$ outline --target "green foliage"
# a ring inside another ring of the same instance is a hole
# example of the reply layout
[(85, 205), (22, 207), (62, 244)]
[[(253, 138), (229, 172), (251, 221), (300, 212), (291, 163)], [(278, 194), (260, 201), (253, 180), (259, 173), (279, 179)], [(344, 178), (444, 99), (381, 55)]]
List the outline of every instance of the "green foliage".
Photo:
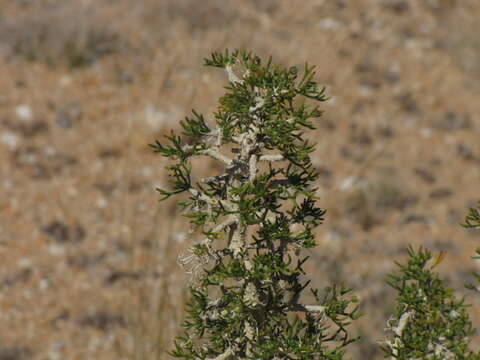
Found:
[[(315, 129), (314, 120), (322, 114), (314, 102), (325, 101), (324, 88), (319, 88), (314, 80), (314, 68), (305, 64), (302, 74), (294, 67), (286, 69), (272, 64), (271, 58), (265, 65), (258, 57), (243, 51), (214, 53), (205, 65), (226, 69), (230, 81), (214, 115), (214, 124), (207, 122), (203, 116), (194, 111), (192, 116), (181, 123), (182, 136), (173, 133), (166, 137), (167, 145), (158, 141), (150, 145), (154, 151), (173, 161), (167, 168), (171, 176), (171, 190), (158, 189), (163, 199), (186, 191), (190, 196), (181, 203), (191, 221), (205, 237), (203, 241), (192, 246), (191, 255), (181, 260), (195, 273), (185, 324), (185, 335), (177, 339), (172, 356), (185, 359), (343, 359), (346, 346), (357, 339), (349, 336), (347, 326), (359, 316), (356, 297), (350, 295), (350, 289), (333, 286), (321, 292), (311, 288), (311, 306), (299, 303), (301, 295), (310, 282), (303, 282), (305, 257), (300, 257), (300, 249), (315, 247), (313, 229), (322, 223), (326, 211), (317, 206), (316, 190), (311, 184), (318, 177), (309, 157), (315, 146), (304, 138), (304, 130)], [(193, 183), (190, 169), (192, 158), (207, 155), (223, 164), (225, 171), (221, 174)]]
[[(462, 226), (469, 229), (480, 229), (480, 213), (479, 209), (475, 208), (470, 208), (469, 212), (465, 219), (465, 223)], [(479, 292), (479, 287), (474, 285), (475, 284), (467, 284), (465, 285), (468, 289), (473, 290)], [(479, 260), (480, 258), (480, 248), (476, 249), (477, 256), (474, 256), (473, 259)], [(474, 275), (478, 282), (480, 282), (480, 274), (474, 274)], [(480, 206), (480, 201), (479, 204)]]
[(469, 336), (473, 334), (472, 325), (467, 313), (464, 299), (458, 299), (453, 295), (453, 290), (445, 287), (444, 282), (437, 274), (431, 271), (442, 259), (445, 253), (441, 253), (434, 259), (430, 252), (421, 248), (417, 252), (409, 246), (408, 251), (410, 257), (406, 265), (397, 263), (400, 269), (400, 274), (390, 274), (388, 284), (398, 292), (394, 316), (389, 321), (389, 327), (393, 333), (393, 337), (383, 349), (386, 355), (396, 359), (433, 359), (437, 360), (450, 359), (480, 359), (478, 355), (472, 353), (468, 346)]
[(476, 208), (470, 208), (468, 215), (466, 216), (465, 223), (462, 225), (467, 228), (472, 228), (476, 229), (480, 228), (480, 211)]

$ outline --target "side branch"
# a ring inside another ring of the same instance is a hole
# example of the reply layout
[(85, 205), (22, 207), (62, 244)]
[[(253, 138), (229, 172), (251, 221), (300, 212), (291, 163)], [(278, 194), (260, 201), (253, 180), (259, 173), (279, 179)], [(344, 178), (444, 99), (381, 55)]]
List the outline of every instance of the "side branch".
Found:
[(395, 333), (395, 338), (393, 342), (387, 340), (385, 343), (392, 351), (392, 356), (393, 354), (392, 360), (397, 358), (398, 353), (398, 349), (402, 346), (402, 340), (401, 340), (403, 332), (405, 329), (410, 319), (414, 314), (413, 311), (408, 311), (403, 313), (398, 322), (397, 326), (392, 326), (386, 329), (391, 330)]
[(259, 161), (271, 161), (269, 162), (281, 161), (285, 160), (284, 156), (280, 154), (273, 154), (269, 155), (262, 155), (259, 157)]
[(229, 81), (233, 83), (241, 83), (242, 81), (234, 72), (231, 65), (230, 64), (225, 66), (225, 70), (227, 73)]
[(232, 163), (232, 160), (221, 153), (217, 150), (213, 149), (208, 149), (198, 152), (201, 154), (209, 156), (224, 163), (224, 164), (228, 166), (229, 165)]
[(201, 200), (204, 201), (211, 206), (221, 206), (225, 208), (226, 210), (230, 211), (234, 211), (235, 209), (234, 205), (228, 200), (219, 199), (215, 199), (208, 195), (194, 188), (191, 188), (187, 190), (195, 197), (196, 197)]
[(221, 354), (214, 358), (206, 359), (209, 360), (225, 360), (229, 358), (230, 356), (234, 355), (233, 350), (232, 352), (231, 348), (228, 348), (225, 352)]
[(223, 230), (227, 227), (237, 222), (237, 218), (234, 216), (230, 216), (227, 220), (222, 223), (218, 225), (214, 228), (211, 230), (214, 232), (219, 232)]
[(294, 304), (290, 304), (288, 308), (289, 311), (310, 312), (308, 313), (324, 313), (325, 311), (325, 307), (320, 305), (312, 305)]

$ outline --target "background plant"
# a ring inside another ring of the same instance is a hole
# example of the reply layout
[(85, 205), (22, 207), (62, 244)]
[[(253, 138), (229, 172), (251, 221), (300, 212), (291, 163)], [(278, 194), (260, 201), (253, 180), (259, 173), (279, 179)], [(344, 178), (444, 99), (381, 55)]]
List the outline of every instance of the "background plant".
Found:
[[(461, 225), (465, 227), (465, 228), (472, 229), (480, 229), (480, 212), (478, 208), (470, 208), (469, 212), (466, 217), (465, 220), (464, 224)], [(466, 287), (472, 290), (479, 292), (479, 287), (472, 284), (467, 284)], [(473, 259), (480, 259), (480, 248), (477, 248), (476, 252), (479, 256), (474, 256)], [(475, 278), (476, 276), (477, 281), (480, 281), (480, 274), (474, 274)]]
[(462, 298), (457, 298), (454, 294), (453, 290), (446, 287), (443, 280), (432, 270), (443, 260), (445, 253), (441, 253), (435, 257), (427, 250), (421, 248), (417, 251), (410, 247), (408, 248), (409, 258), (406, 265), (396, 263), (400, 268), (400, 274), (390, 274), (388, 284), (398, 292), (395, 312), (388, 322), (388, 330), (394, 333), (383, 348), (386, 356), (397, 359), (478, 359), (479, 355), (472, 352), (469, 348), (469, 338), (474, 332), (472, 324), (466, 311), (467, 306)]
[[(456, 297), (452, 289), (446, 287), (443, 280), (432, 270), (444, 259), (446, 252), (441, 252), (435, 257), (427, 250), (421, 248), (417, 251), (408, 247), (409, 258), (406, 265), (396, 263), (400, 268), (400, 274), (390, 274), (388, 284), (398, 292), (395, 313), (388, 321), (387, 328), (392, 334), (383, 347), (385, 355), (395, 359), (480, 359), (480, 353), (473, 352), (469, 346), (470, 338), (475, 332), (466, 310), (468, 306), (463, 298)], [(476, 229), (480, 227), (480, 212), (475, 208), (471, 208), (465, 219), (463, 226), (467, 228)], [(472, 284), (466, 284), (467, 288), (478, 291), (477, 287)], [(475, 278), (480, 279), (480, 275), (474, 274)], [(476, 254), (480, 254), (479, 248)]]

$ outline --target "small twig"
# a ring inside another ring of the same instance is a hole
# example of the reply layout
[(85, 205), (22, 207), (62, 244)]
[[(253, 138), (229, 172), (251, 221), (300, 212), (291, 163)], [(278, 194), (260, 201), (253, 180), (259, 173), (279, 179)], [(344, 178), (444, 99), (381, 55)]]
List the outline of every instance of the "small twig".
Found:
[(240, 83), (243, 81), (234, 73), (231, 65), (226, 65), (225, 68), (226, 71), (228, 76), (229, 81), (233, 83)]
[(271, 161), (269, 162), (281, 161), (285, 160), (284, 156), (280, 154), (270, 154), (265, 155), (261, 155), (259, 158), (259, 161)]
[(207, 155), (213, 158), (222, 162), (226, 165), (230, 165), (232, 161), (232, 160), (221, 153), (216, 149), (207, 149), (199, 152), (200, 154)]
[(233, 355), (233, 350), (232, 352), (231, 348), (227, 348), (227, 350), (223, 353), (214, 358), (206, 359), (209, 360), (226, 360), (229, 356)]
[(324, 313), (325, 311), (325, 307), (320, 305), (311, 305), (295, 304), (291, 304), (288, 306), (288, 310), (293, 311), (305, 312), (314, 313)]
[(224, 208), (229, 211), (234, 211), (235, 209), (234, 204), (228, 200), (221, 199), (217, 199), (213, 198), (205, 193), (194, 188), (190, 188), (188, 191), (194, 196), (212, 206), (220, 206)]
[(396, 334), (395, 339), (393, 343), (390, 341), (385, 341), (386, 345), (391, 348), (393, 357), (392, 356), (392, 360), (396, 359), (398, 354), (398, 350), (402, 343), (402, 339), (401, 341), (402, 334), (406, 327), (408, 323), (408, 321), (413, 315), (413, 311), (408, 311), (404, 313), (403, 313), (398, 322), (398, 326), (394, 327), (393, 326), (388, 329), (390, 329)]
[(227, 220), (220, 224), (215, 227), (212, 231), (215, 232), (219, 232), (223, 230), (227, 227), (237, 222), (238, 221), (236, 217), (234, 216), (230, 216)]

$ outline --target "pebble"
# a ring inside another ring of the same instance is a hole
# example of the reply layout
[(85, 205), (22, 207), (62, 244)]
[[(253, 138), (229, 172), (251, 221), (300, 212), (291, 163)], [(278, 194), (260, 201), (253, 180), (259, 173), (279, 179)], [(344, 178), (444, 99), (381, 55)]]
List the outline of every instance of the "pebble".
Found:
[(30, 106), (26, 105), (20, 105), (15, 108), (15, 112), (18, 118), (22, 119), (20, 120), (28, 121), (32, 120), (33, 116), (33, 112)]
[(32, 265), (32, 260), (29, 258), (22, 258), (18, 261), (18, 265), (23, 268), (30, 268)]
[(108, 201), (103, 197), (99, 197), (96, 202), (96, 206), (101, 209), (103, 209), (107, 207), (108, 205)]
[(340, 190), (345, 191), (349, 190), (353, 186), (357, 183), (358, 183), (358, 178), (354, 176), (349, 176), (342, 180), (342, 181), (340, 184)]
[(7, 132), (3, 134), (2, 133), (1, 139), (2, 143), (6, 145), (10, 150), (14, 150), (18, 147), (19, 143), (19, 137), (15, 134), (11, 132)]
[(318, 24), (320, 28), (328, 30), (337, 30), (342, 27), (341, 23), (338, 21), (332, 18), (327, 18), (320, 20)]
[(65, 254), (65, 250), (64, 246), (55, 244), (51, 244), (48, 249), (50, 254), (53, 255), (57, 256), (61, 256)]
[(160, 131), (163, 127), (167, 127), (178, 122), (180, 118), (181, 113), (179, 109), (175, 107), (171, 107), (166, 109), (161, 109), (152, 104), (148, 104), (145, 108), (143, 112), (143, 118), (146, 124), (154, 131)]
[(420, 131), (420, 136), (424, 138), (430, 138), (432, 135), (432, 130), (429, 128), (422, 128)]

